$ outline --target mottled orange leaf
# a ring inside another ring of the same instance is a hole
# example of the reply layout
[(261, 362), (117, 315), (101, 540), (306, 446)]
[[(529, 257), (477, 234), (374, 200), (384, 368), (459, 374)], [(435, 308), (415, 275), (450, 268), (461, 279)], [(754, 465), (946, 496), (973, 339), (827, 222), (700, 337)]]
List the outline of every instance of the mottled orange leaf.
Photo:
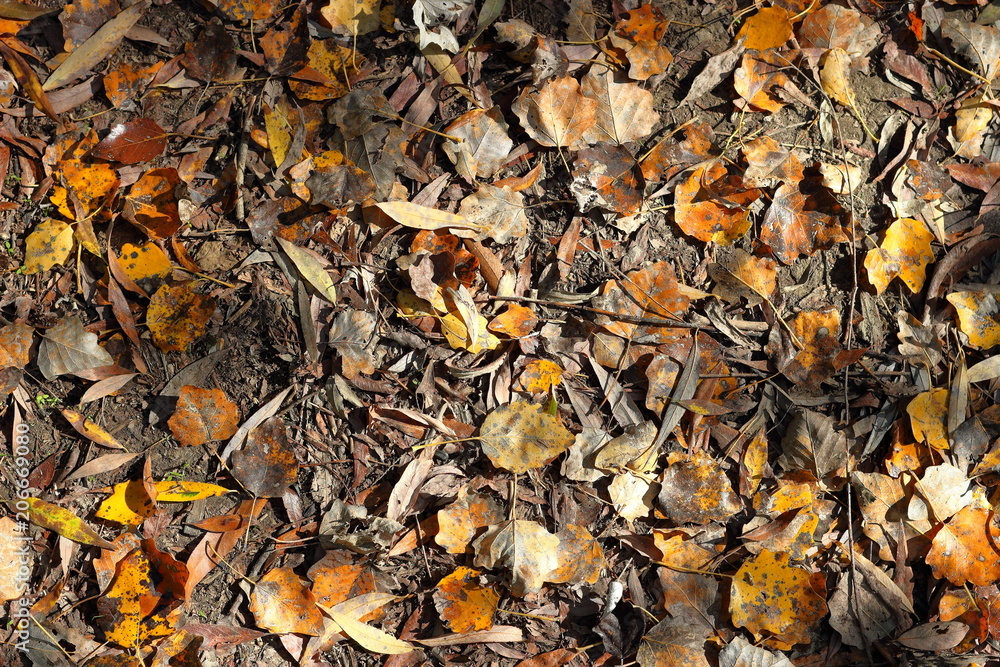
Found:
[(630, 216), (638, 212), (643, 202), (643, 184), (640, 178), (635, 160), (630, 151), (621, 145), (606, 143), (601, 143), (581, 150), (573, 164), (573, 179), (570, 188), (576, 197), (581, 213), (597, 207), (613, 211), (622, 216)]
[(30, 350), (33, 340), (33, 328), (19, 321), (0, 327), (0, 368), (15, 368), (22, 369), (30, 361)]
[(505, 515), (503, 509), (491, 496), (469, 491), (467, 485), (458, 490), (457, 500), (437, 512), (439, 530), (434, 540), (450, 554), (460, 554), (465, 553), (470, 543), (486, 528), (502, 521)]
[(177, 189), (181, 182), (177, 170), (173, 168), (155, 168), (144, 173), (137, 182), (133, 184), (125, 198), (123, 214), (127, 220), (144, 231), (153, 239), (165, 239), (177, 232), (181, 224), (176, 196)]
[(93, 214), (106, 204), (118, 189), (120, 182), (117, 172), (108, 164), (100, 163), (85, 163), (77, 159), (61, 161), (56, 178), (57, 185), (53, 187), (50, 199), (64, 217), (70, 220), (80, 220)]
[(662, 319), (668, 321), (685, 313), (690, 305), (690, 299), (680, 291), (673, 267), (670, 263), (660, 261), (627, 274), (625, 279), (608, 281), (601, 289), (601, 295), (595, 304), (603, 310), (627, 316), (619, 321), (604, 315), (598, 319), (605, 330), (624, 339), (634, 339), (643, 326), (627, 320), (637, 317)]
[(215, 311), (215, 299), (193, 291), (187, 282), (172, 286), (164, 285), (152, 297), (147, 311), (146, 322), (152, 334), (153, 341), (163, 352), (186, 351), (193, 341), (203, 335), (210, 319)]
[(320, 635), (323, 631), (323, 616), (313, 595), (302, 579), (290, 568), (275, 568), (267, 573), (258, 580), (250, 597), (250, 609), (258, 626), (270, 631), (280, 633), (296, 633), (310, 635)]
[(736, 36), (736, 40), (744, 39), (744, 47), (750, 50), (761, 51), (782, 47), (792, 35), (792, 27), (788, 11), (781, 7), (763, 7), (745, 20)]
[(788, 644), (809, 643), (811, 635), (827, 612), (824, 586), (818, 591), (819, 582), (813, 578), (808, 570), (789, 564), (789, 554), (762, 550), (759, 554), (744, 561), (732, 581), (730, 607), (733, 623), (752, 632), (758, 639), (768, 634), (775, 635)]
[[(720, 245), (729, 245), (746, 233), (750, 227), (748, 205), (758, 198), (759, 192), (754, 189), (743, 190), (729, 186), (726, 168), (721, 161), (714, 161), (706, 165), (696, 167), (675, 188), (674, 220), (684, 233), (704, 242), (714, 242)], [(725, 198), (715, 195), (725, 192)]]
[(141, 245), (125, 244), (121, 248), (119, 261), (121, 266), (128, 278), (138, 285), (149, 294), (155, 293), (171, 276), (172, 270), (170, 259), (164, 251), (154, 242), (150, 241)]
[(147, 555), (140, 549), (136, 549), (119, 561), (116, 566), (115, 576), (109, 588), (98, 599), (97, 603), (105, 630), (105, 636), (107, 640), (125, 648), (132, 648), (142, 645), (148, 637), (148, 630), (144, 625), (143, 621), (152, 615), (160, 604), (162, 596), (154, 586), (153, 568)]
[(780, 186), (775, 192), (761, 226), (760, 240), (769, 246), (776, 257), (785, 264), (791, 264), (801, 255), (811, 256), (818, 250), (823, 249), (837, 242), (849, 241), (849, 237), (840, 223), (833, 216), (816, 209), (815, 203), (800, 191), (798, 185), (786, 183)]
[(468, 632), (487, 629), (493, 626), (493, 618), (499, 602), (499, 597), (492, 586), (484, 586), (477, 583), (482, 573), (466, 567), (459, 567), (439, 581), (433, 594), (435, 605), (442, 619), (453, 632)]
[(664, 472), (658, 497), (660, 510), (676, 524), (690, 523), (705, 524), (711, 521), (724, 521), (741, 510), (742, 504), (738, 496), (734, 493), (729, 478), (721, 471), (719, 462), (704, 454), (699, 453), (690, 457), (680, 454), (673, 454), (668, 457), (668, 466)]
[(231, 402), (221, 389), (206, 389), (185, 385), (180, 390), (175, 410), (168, 422), (171, 432), (181, 445), (196, 446), (207, 442), (226, 439), (235, 434), (239, 424), (240, 415), (237, 406)]
[(583, 134), (595, 125), (598, 102), (582, 94), (579, 82), (570, 76), (548, 81), (539, 91), (526, 87), (511, 107), (530, 136), (543, 146), (568, 148), (574, 150), (584, 146)]
[(944, 524), (934, 537), (925, 561), (932, 567), (935, 577), (948, 580), (959, 587), (967, 582), (979, 586), (987, 586), (1000, 581), (1000, 549), (997, 545), (1000, 538), (1000, 529), (996, 524), (992, 510), (969, 506), (960, 511)]
[(733, 86), (742, 99), (735, 101), (738, 107), (751, 111), (778, 112), (784, 105), (774, 90), (785, 85), (790, 81), (784, 71), (789, 65), (787, 58), (774, 51), (750, 52), (743, 55), (741, 66), (735, 70)]
[(506, 309), (492, 320), (487, 327), (492, 331), (513, 338), (521, 338), (531, 334), (539, 320), (531, 308), (512, 303), (507, 305)]
[(365, 58), (354, 49), (337, 44), (334, 39), (313, 40), (307, 51), (309, 66), (290, 76), (289, 87), (299, 99), (314, 101), (325, 101), (342, 97), (351, 90), (344, 76), (353, 77), (365, 63)]
[(556, 363), (546, 359), (532, 359), (525, 366), (517, 380), (517, 384), (522, 390), (532, 394), (541, 394), (548, 393), (551, 388), (559, 385), (562, 381), (563, 369)]
[(587, 584), (591, 585), (597, 582), (607, 565), (602, 547), (586, 527), (579, 525), (568, 525), (556, 534), (559, 539), (557, 554), (558, 566), (546, 576), (546, 580), (553, 583)]

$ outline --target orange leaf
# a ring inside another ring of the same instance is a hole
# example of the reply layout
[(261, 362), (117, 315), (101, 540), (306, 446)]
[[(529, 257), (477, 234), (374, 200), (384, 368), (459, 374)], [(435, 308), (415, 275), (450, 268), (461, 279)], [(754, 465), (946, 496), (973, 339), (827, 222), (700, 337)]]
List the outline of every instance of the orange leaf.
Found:
[(438, 582), (434, 595), (435, 605), (442, 619), (453, 632), (468, 632), (489, 629), (493, 624), (493, 618), (500, 598), (491, 586), (480, 586), (476, 581), (482, 573), (466, 567), (459, 567)]
[(465, 486), (458, 490), (458, 497), (453, 503), (438, 511), (437, 517), (439, 528), (434, 540), (450, 554), (460, 554), (465, 553), (469, 545), (485, 528), (496, 524), (503, 520), (504, 512), (498, 503), (490, 496), (471, 491)]
[(496, 333), (505, 335), (511, 338), (521, 338), (531, 334), (538, 322), (538, 318), (530, 308), (512, 303), (507, 305), (506, 310), (493, 319), (488, 326), (490, 330)]
[(557, 363), (544, 359), (532, 359), (525, 366), (517, 380), (517, 385), (526, 392), (533, 394), (546, 394), (554, 387), (559, 385), (562, 381), (563, 370)]
[(267, 573), (257, 581), (250, 598), (250, 610), (254, 615), (257, 625), (272, 632), (283, 633), (296, 633), (310, 635), (320, 635), (323, 631), (323, 616), (313, 595), (300, 578), (291, 568), (275, 568)]
[(165, 352), (176, 351), (186, 351), (193, 341), (203, 335), (210, 319), (215, 311), (215, 299), (195, 292), (186, 283), (173, 286), (164, 285), (152, 296), (147, 312), (146, 322), (152, 334), (153, 341), (159, 349)]
[(240, 415), (237, 406), (229, 400), (225, 393), (218, 389), (203, 389), (185, 384), (180, 390), (175, 411), (168, 421), (171, 432), (181, 445), (196, 446), (207, 442), (226, 439), (234, 435), (238, 428)]
[(570, 76), (548, 81), (539, 91), (526, 87), (511, 107), (530, 136), (543, 146), (568, 148), (573, 150), (584, 147), (583, 135), (595, 124), (598, 102), (582, 94), (579, 82)]
[(153, 239), (162, 239), (169, 238), (179, 229), (181, 224), (175, 191), (181, 183), (177, 170), (173, 168), (158, 168), (147, 171), (130, 189), (125, 199), (123, 214), (127, 220), (144, 231)]
[(987, 586), (1000, 581), (1000, 549), (997, 545), (1000, 538), (1000, 529), (996, 525), (993, 512), (987, 509), (970, 506), (960, 511), (941, 527), (934, 537), (931, 548), (926, 557), (926, 561), (932, 568), (935, 577), (949, 580), (958, 587), (968, 582), (978, 586)]
[(69, 409), (61, 409), (60, 411), (78, 433), (99, 445), (104, 447), (125, 450), (127, 449), (121, 444), (110, 434), (102, 428), (79, 412)]
[(791, 264), (801, 255), (810, 256), (820, 249), (828, 247), (834, 243), (848, 241), (847, 233), (834, 217), (815, 209), (815, 204), (799, 191), (798, 185), (786, 183), (780, 186), (775, 192), (770, 206), (762, 223), (760, 239), (769, 246), (776, 257), (785, 264)]
[(1000, 304), (993, 293), (978, 291), (967, 291), (948, 294), (946, 298), (955, 309), (958, 318), (960, 330), (969, 337), (969, 344), (982, 349), (988, 349), (1000, 344)]
[(762, 8), (746, 19), (737, 34), (735, 40), (745, 38), (744, 47), (749, 50), (759, 51), (781, 48), (792, 35), (792, 27), (788, 11), (784, 8), (776, 6)]
[(713, 161), (709, 165), (696, 167), (688, 176), (675, 187), (674, 220), (684, 233), (701, 241), (729, 245), (746, 233), (750, 227), (748, 205), (758, 197), (756, 189), (738, 192), (728, 199), (730, 206), (711, 196), (710, 191), (723, 183), (728, 173), (720, 161)]

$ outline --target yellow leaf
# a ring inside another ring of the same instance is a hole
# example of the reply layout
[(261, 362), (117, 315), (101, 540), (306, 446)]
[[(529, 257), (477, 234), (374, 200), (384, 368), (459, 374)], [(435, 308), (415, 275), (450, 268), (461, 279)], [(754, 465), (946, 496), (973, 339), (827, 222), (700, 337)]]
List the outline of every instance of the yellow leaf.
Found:
[(910, 417), (911, 428), (916, 439), (921, 442), (925, 442), (932, 447), (939, 450), (949, 450), (949, 444), (947, 428), (949, 393), (947, 389), (939, 388), (922, 392), (912, 399), (906, 409)]
[(350, 616), (332, 609), (328, 612), (332, 618), (348, 636), (364, 648), (375, 653), (384, 654), (402, 654), (410, 652), (414, 649), (412, 645), (396, 638), (383, 631), (361, 622)]
[(114, 545), (102, 538), (80, 518), (71, 511), (54, 504), (35, 498), (28, 498), (24, 500), (28, 505), (28, 520), (40, 527), (51, 530), (66, 538), (86, 545), (97, 546), (104, 549), (113, 549)]
[(543, 466), (570, 447), (575, 438), (559, 421), (555, 416), (542, 411), (541, 406), (525, 402), (515, 402), (498, 408), (486, 416), (480, 430), (480, 437), (483, 451), (496, 467), (518, 473)]
[(301, 275), (320, 295), (331, 303), (336, 303), (337, 298), (335, 286), (330, 276), (316, 255), (276, 235), (275, 239), (285, 253), (292, 261)]
[(925, 279), (927, 265), (934, 259), (931, 243), (935, 238), (923, 222), (909, 218), (903, 218), (893, 222), (887, 230), (881, 247), (868, 251), (865, 260), (865, 265), (870, 281), (879, 295), (883, 293), (893, 279), (899, 277), (912, 293), (916, 294), (922, 290)]
[(828, 51), (823, 58), (820, 73), (820, 82), (825, 92), (833, 99), (844, 106), (854, 107), (854, 96), (850, 87), (849, 76), (851, 60), (850, 56), (841, 48), (835, 48)]
[(474, 238), (479, 234), (487, 231), (485, 227), (471, 223), (462, 216), (432, 208), (422, 206), (408, 202), (395, 201), (379, 203), (375, 206), (397, 223), (405, 227), (416, 229), (429, 230), (447, 229), (456, 236), (463, 238)]
[(99, 445), (104, 447), (125, 450), (125, 447), (106, 431), (80, 413), (70, 409), (61, 409), (60, 411), (77, 432)]
[(111, 495), (102, 502), (95, 513), (96, 517), (126, 525), (138, 526), (145, 518), (151, 515), (155, 508), (155, 504), (148, 494), (146, 489), (141, 480), (132, 480), (114, 485), (111, 489)]
[(947, 299), (954, 307), (958, 316), (959, 328), (968, 336), (970, 344), (982, 349), (988, 349), (1000, 344), (1000, 306), (994, 294), (983, 292), (956, 292), (947, 295)]
[(163, 480), (155, 483), (157, 491), (157, 501), (170, 502), (188, 502), (210, 497), (223, 495), (234, 492), (232, 490), (215, 484), (200, 482)]
[(35, 229), (26, 239), (25, 262), (21, 273), (32, 275), (51, 269), (54, 265), (63, 263), (70, 255), (73, 247), (73, 230), (69, 225), (61, 221), (53, 219), (48, 219), (37, 225)]

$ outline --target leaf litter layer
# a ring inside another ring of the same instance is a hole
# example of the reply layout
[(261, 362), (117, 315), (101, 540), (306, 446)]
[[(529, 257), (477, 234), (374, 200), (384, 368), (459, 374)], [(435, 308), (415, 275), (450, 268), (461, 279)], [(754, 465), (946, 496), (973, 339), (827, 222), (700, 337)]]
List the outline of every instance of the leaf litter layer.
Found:
[(1000, 637), (997, 499), (1000, 314), (994, 210), (1000, 176), (991, 85), (1000, 70), (1000, 14), (993, 8), (925, 0), (900, 8), (829, 2), (544, 4), (509, 3), (207, 1), (197, 8), (159, 1), (75, 0), (50, 11), (19, 2), (0, 5), (0, 160), (5, 238), (0, 359), (5, 475), (29, 496), (0, 520), (0, 552), (14, 554), (29, 537), (28, 556), (0, 558), (4, 615), (29, 604), (37, 627), (0, 644), (2, 664), (65, 654), (73, 664), (389, 664), (640, 665), (985, 664)]

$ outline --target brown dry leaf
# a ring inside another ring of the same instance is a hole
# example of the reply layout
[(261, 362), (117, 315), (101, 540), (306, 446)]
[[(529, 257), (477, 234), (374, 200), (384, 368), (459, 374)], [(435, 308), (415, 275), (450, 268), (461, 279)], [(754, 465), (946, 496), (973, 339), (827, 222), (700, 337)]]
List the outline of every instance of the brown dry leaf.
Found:
[(769, 633), (786, 644), (809, 643), (813, 632), (827, 612), (824, 581), (811, 577), (809, 571), (789, 564), (789, 554), (762, 550), (760, 554), (744, 561), (732, 581), (730, 607), (733, 623), (750, 631), (759, 639)]
[(972, 22), (964, 21), (954, 16), (948, 16), (941, 21), (941, 36), (950, 40), (953, 50), (978, 68), (983, 77), (991, 81), (1000, 73), (1000, 29), (990, 25), (981, 25)]
[(479, 437), (483, 451), (495, 466), (518, 474), (543, 466), (568, 449), (573, 442), (573, 436), (562, 424), (556, 416), (543, 412), (541, 406), (525, 402), (515, 402), (498, 408), (487, 415), (480, 429)]
[(657, 497), (660, 510), (670, 520), (677, 524), (689, 523), (704, 524), (714, 521), (724, 522), (741, 510), (742, 506), (738, 495), (734, 493), (729, 479), (720, 468), (720, 463), (705, 454), (698, 453), (690, 457), (682, 454), (671, 454), (668, 458), (668, 466), (660, 479), (661, 488)]
[(775, 262), (771, 259), (754, 257), (741, 248), (735, 248), (730, 251), (717, 255), (718, 263), (709, 266), (709, 273), (717, 284), (712, 292), (729, 303), (735, 303), (742, 298), (746, 299), (748, 306), (758, 305), (763, 301), (768, 301), (777, 288), (777, 274)]
[(706, 658), (706, 636), (702, 629), (682, 620), (667, 617), (649, 630), (642, 639), (636, 655), (636, 663), (641, 667), (673, 667), (682, 665), (686, 667), (709, 667), (713, 664)]
[(775, 363), (786, 377), (805, 388), (815, 388), (838, 371), (857, 362), (865, 353), (865, 348), (845, 350), (840, 343), (841, 325), (839, 310), (831, 306), (820, 310), (799, 312), (788, 324), (788, 328), (801, 348), (789, 359), (780, 352), (776, 353), (769, 342), (767, 350), (775, 359)]
[(438, 582), (433, 595), (435, 606), (446, 625), (454, 632), (468, 632), (488, 629), (493, 626), (493, 618), (498, 607), (499, 597), (492, 586), (483, 586), (477, 583), (481, 573), (466, 567), (459, 567)]
[(907, 517), (907, 503), (902, 501), (907, 495), (901, 480), (879, 473), (854, 472), (852, 478), (852, 484), (859, 500), (859, 508), (864, 518), (863, 530), (865, 534), (880, 546), (879, 557), (884, 560), (893, 561), (896, 545), (903, 541), (907, 541), (911, 550), (915, 547), (915, 537), (927, 543), (923, 536), (933, 528), (927, 519), (912, 521)]
[(918, 520), (925, 519), (937, 522), (943, 522), (974, 502), (974, 494), (970, 489), (971, 481), (963, 470), (946, 463), (928, 467), (920, 480), (915, 486), (916, 494), (910, 498), (907, 514), (911, 519)]
[(370, 312), (350, 309), (338, 314), (330, 328), (330, 345), (340, 354), (342, 374), (349, 379), (354, 379), (363, 374), (372, 374), (375, 370), (374, 359), (369, 349), (376, 332), (376, 319)]
[(276, 242), (293, 263), (299, 273), (314, 290), (322, 297), (331, 303), (337, 303), (336, 287), (327, 270), (325, 259), (316, 253), (306, 248), (302, 248), (280, 237), (274, 237)]
[(165, 352), (185, 352), (193, 341), (203, 335), (216, 307), (215, 299), (193, 291), (188, 282), (172, 286), (164, 285), (151, 297), (145, 320), (152, 334), (153, 341), (159, 349)]
[(881, 41), (881, 31), (874, 21), (852, 8), (831, 4), (822, 7), (816, 11), (808, 14), (802, 22), (797, 35), (801, 46), (808, 48), (815, 48), (827, 50), (839, 48), (849, 54), (852, 58), (857, 59), (867, 56)]
[(738, 107), (751, 111), (778, 112), (785, 104), (777, 97), (774, 89), (782, 87), (790, 82), (782, 70), (789, 65), (786, 58), (773, 51), (747, 53), (743, 55), (741, 66), (735, 71), (733, 86), (742, 99), (736, 101)]
[(464, 218), (473, 226), (483, 229), (483, 235), (492, 238), (500, 244), (524, 237), (529, 227), (529, 221), (525, 212), (524, 196), (507, 186), (499, 187), (482, 183), (475, 192), (470, 194), (461, 201), (458, 215)]
[[(758, 198), (759, 192), (755, 189), (741, 189), (729, 188), (727, 172), (721, 161), (713, 161), (708, 164), (694, 168), (686, 179), (678, 183), (675, 189), (674, 220), (684, 233), (704, 242), (714, 242), (720, 245), (729, 245), (749, 231), (750, 225), (748, 205)], [(725, 189), (730, 190), (723, 199), (713, 196), (712, 192)]]
[(444, 129), (444, 133), (456, 139), (447, 139), (442, 145), (442, 149), (455, 166), (457, 172), (471, 184), (480, 178), (492, 179), (504, 164), (514, 145), (509, 136), (509, 129), (498, 106), (487, 109), (475, 109), (460, 116)]
[(0, 369), (12, 368), (21, 369), (31, 360), (30, 351), (33, 341), (33, 328), (19, 321), (0, 327)]
[(777, 462), (786, 470), (808, 470), (827, 488), (839, 488), (847, 463), (847, 443), (844, 435), (836, 431), (832, 419), (822, 414), (802, 409), (793, 419), (782, 440), (783, 453)]
[(180, 61), (190, 77), (206, 83), (215, 83), (230, 78), (236, 65), (237, 57), (235, 52), (236, 46), (229, 33), (218, 18), (213, 17), (207, 23), (194, 41), (186, 43)]
[(785, 45), (792, 35), (792, 26), (788, 11), (782, 7), (762, 7), (755, 13), (746, 19), (735, 37), (735, 41), (744, 40), (743, 44), (746, 49), (756, 51), (764, 51), (768, 49), (777, 49)]
[(568, 148), (574, 151), (588, 143), (583, 136), (596, 124), (599, 101), (583, 94), (579, 82), (570, 76), (548, 81), (539, 91), (526, 87), (511, 107), (530, 136), (543, 146)]
[(510, 569), (511, 575), (511, 593), (518, 598), (539, 592), (547, 577), (559, 567), (558, 551), (561, 540), (534, 521), (510, 520), (491, 527), (471, 544), (476, 554), (474, 563), (477, 567), (500, 568)]
[(596, 145), (580, 150), (573, 164), (573, 180), (569, 188), (577, 198), (579, 210), (585, 212), (597, 207), (613, 211), (622, 216), (630, 216), (639, 212), (643, 202), (643, 185), (636, 162), (630, 151), (620, 145), (609, 143), (597, 143)]
[(48, 77), (41, 89), (47, 92), (54, 90), (71, 82), (87, 73), (115, 51), (126, 34), (144, 14), (149, 5), (148, 0), (141, 0), (124, 9), (95, 32), (82, 44), (71, 52)]
[(971, 506), (963, 509), (943, 525), (935, 535), (926, 559), (927, 564), (931, 566), (935, 577), (948, 580), (959, 587), (968, 582), (977, 586), (988, 586), (1000, 581), (1000, 550), (997, 546), (1000, 541), (1000, 528), (996, 525), (993, 512), (988, 509)]
[(980, 291), (951, 292), (946, 298), (955, 309), (958, 317), (959, 329), (967, 336), (971, 345), (984, 350), (992, 348), (1000, 343), (1000, 304), (993, 293)]
[(472, 541), (487, 527), (495, 525), (504, 519), (504, 511), (491, 496), (469, 491), (467, 485), (458, 490), (457, 500), (437, 512), (438, 530), (434, 540), (450, 554), (460, 554), (465, 553)]
[(258, 626), (270, 631), (280, 633), (296, 633), (310, 635), (320, 635), (323, 631), (323, 616), (316, 604), (316, 600), (304, 581), (290, 568), (275, 568), (268, 572), (258, 580), (250, 597), (250, 609)]
[(47, 219), (37, 225), (25, 241), (25, 260), (21, 272), (26, 275), (32, 275), (49, 270), (57, 264), (61, 264), (70, 257), (74, 244), (73, 228), (64, 222), (54, 219)]
[(86, 331), (80, 321), (75, 316), (67, 316), (45, 332), (40, 345), (37, 360), (39, 369), (44, 377), (50, 380), (58, 376), (68, 374), (76, 374), (96, 368), (109, 365), (114, 361), (110, 354), (99, 345), (97, 335)]
[(580, 82), (583, 95), (597, 102), (594, 124), (583, 133), (583, 140), (589, 144), (604, 142), (620, 144), (642, 140), (650, 134), (659, 122), (659, 116), (654, 107), (654, 97), (651, 92), (615, 73), (612, 69), (605, 67), (592, 67)]
[(181, 223), (176, 194), (181, 183), (177, 170), (173, 168), (156, 168), (148, 171), (131, 187), (125, 199), (123, 214), (127, 220), (141, 229), (153, 239), (165, 239), (171, 237), (180, 229)]
[(931, 245), (934, 235), (923, 222), (910, 218), (901, 218), (892, 223), (886, 231), (881, 247), (870, 250), (866, 255), (864, 264), (870, 281), (875, 287), (878, 294), (882, 294), (894, 278), (899, 277), (912, 293), (917, 294), (923, 289), (927, 265), (935, 259)]
[(840, 223), (832, 216), (815, 209), (813, 204), (799, 189), (796, 184), (783, 184), (775, 192), (761, 227), (760, 239), (769, 246), (776, 257), (784, 264), (791, 264), (801, 255), (811, 256), (818, 250), (827, 248), (835, 243), (848, 241), (849, 237)]
[(167, 135), (164, 129), (150, 118), (143, 117), (136, 120), (113, 125), (105, 138), (92, 149), (91, 155), (98, 158), (130, 165), (151, 161), (163, 153), (167, 145)]
[(909, 402), (906, 409), (914, 436), (920, 442), (924, 442), (938, 450), (949, 450), (949, 442), (947, 425), (949, 406), (949, 390), (941, 388), (920, 393)]
[(298, 464), (287, 435), (284, 421), (279, 415), (268, 419), (250, 432), (242, 449), (232, 452), (232, 475), (250, 493), (256, 498), (281, 498), (298, 477)]
[(238, 408), (221, 389), (204, 389), (194, 386), (186, 385), (180, 388), (176, 407), (168, 422), (169, 427), (176, 440), (183, 446), (197, 446), (210, 441), (224, 440), (235, 434), (238, 428), (240, 416)]

